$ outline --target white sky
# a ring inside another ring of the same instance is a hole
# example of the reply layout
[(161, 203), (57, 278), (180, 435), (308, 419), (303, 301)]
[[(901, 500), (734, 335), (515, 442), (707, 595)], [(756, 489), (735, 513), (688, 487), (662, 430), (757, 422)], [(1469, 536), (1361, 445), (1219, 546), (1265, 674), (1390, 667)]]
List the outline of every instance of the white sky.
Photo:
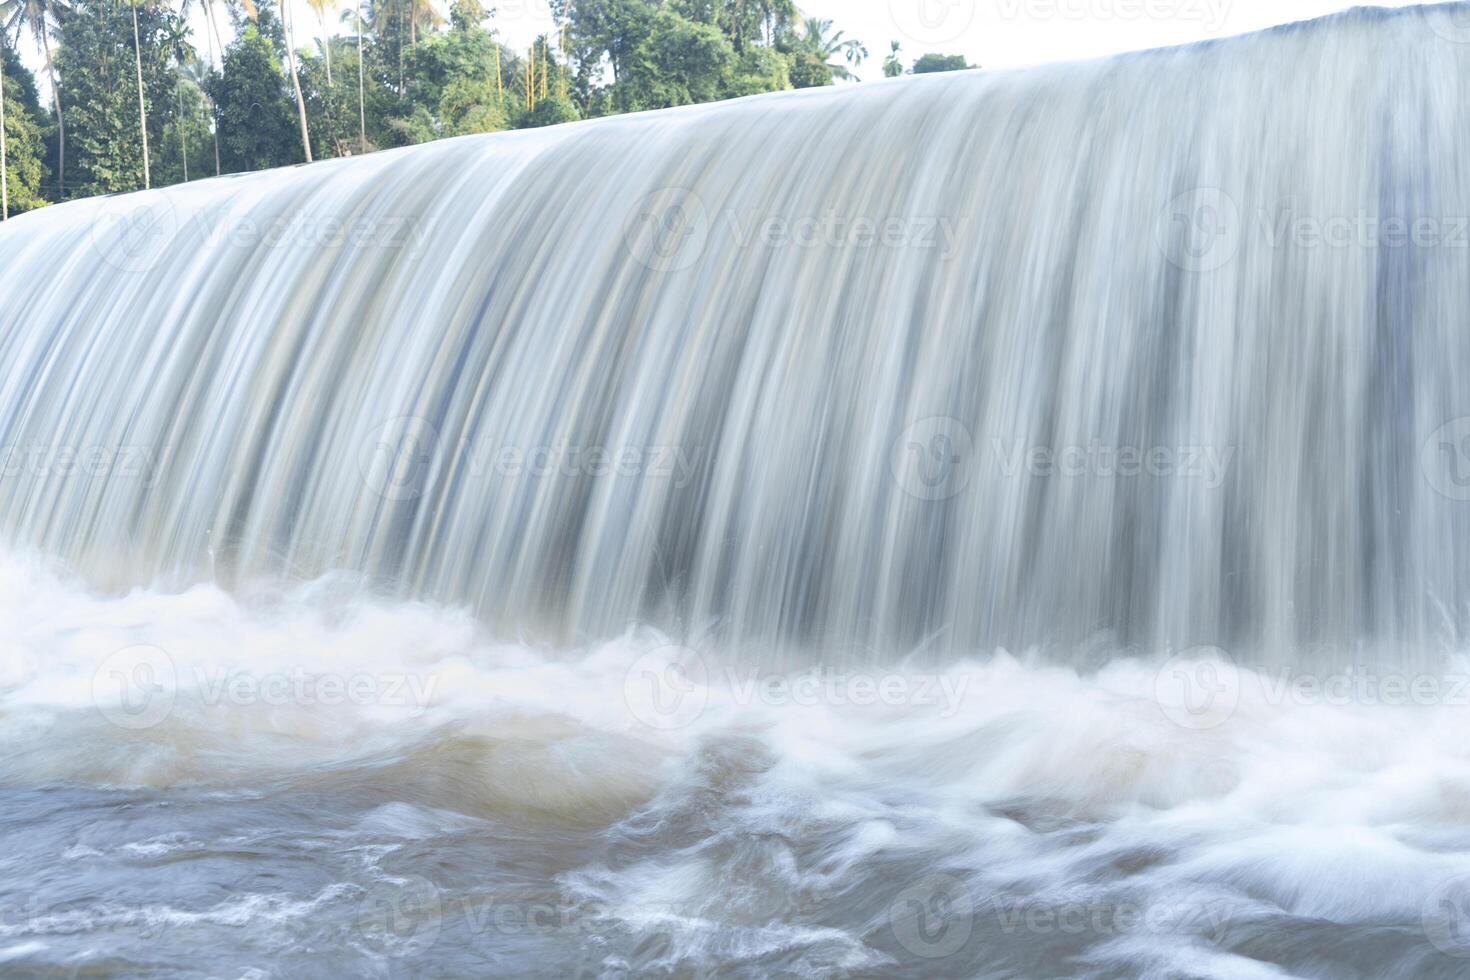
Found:
[[(1365, 4), (1351, 0), (797, 0), (802, 12), (834, 21), (834, 26), (866, 44), (870, 59), (858, 72), (863, 79), (881, 78), (881, 64), (892, 40), (900, 40), (906, 66), (922, 53), (964, 53), (970, 62), (989, 67), (1012, 67), (1099, 56), (1238, 34), (1317, 17)], [(524, 47), (551, 23), (544, 0), (500, 0), (495, 24), (511, 43)], [(1370, 5), (1393, 7), (1413, 6), (1424, 0), (1378, 0)]]
[[(1092, 57), (1234, 35), (1329, 14), (1365, 3), (1345, 0), (801, 0), (802, 10), (831, 20), (867, 46), (872, 62), (858, 72), (865, 79), (881, 77), (881, 62), (888, 52), (890, 40), (900, 40), (906, 66), (924, 52), (964, 53), (971, 63), (989, 67), (1010, 67)], [(1414, 6), (1414, 0), (1379, 0), (1371, 5), (1393, 7)]]
[[(857, 73), (865, 80), (881, 78), (881, 63), (892, 39), (900, 41), (905, 65), (926, 52), (966, 55), (969, 61), (988, 67), (1012, 67), (1097, 56), (1239, 34), (1327, 14), (1363, 4), (1349, 0), (797, 0), (802, 12), (834, 21), (834, 27), (866, 44), (870, 58)], [(512, 46), (528, 47), (536, 35), (553, 29), (547, 0), (481, 0), (498, 11), (491, 23)], [(306, 46), (320, 33), (317, 21), (304, 0), (288, 0), (293, 7), (297, 46)], [(195, 45), (205, 52), (205, 20), (197, 5), (193, 21)], [(27, 38), (21, 49), (40, 79), (40, 61)], [(1393, 7), (1413, 6), (1417, 0), (1379, 0), (1373, 5)], [(447, 12), (449, 0), (429, 0)], [(343, 0), (341, 10), (350, 9), (350, 0)]]

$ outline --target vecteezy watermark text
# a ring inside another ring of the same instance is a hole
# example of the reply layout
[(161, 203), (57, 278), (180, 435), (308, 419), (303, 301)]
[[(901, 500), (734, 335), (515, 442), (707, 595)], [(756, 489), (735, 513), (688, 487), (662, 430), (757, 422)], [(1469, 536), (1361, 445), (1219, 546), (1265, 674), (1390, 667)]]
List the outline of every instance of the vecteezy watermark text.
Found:
[(392, 501), (413, 501), (424, 495), (437, 477), (453, 470), (458, 480), (507, 482), (589, 478), (641, 479), (667, 482), (677, 489), (688, 488), (710, 457), (705, 447), (672, 445), (581, 445), (565, 440), (539, 445), (524, 445), (497, 438), (464, 439), (448, 444), (430, 422), (406, 415), (376, 427), (362, 443), (359, 458), (360, 474), (370, 490)]
[(1204, 935), (1217, 943), (1224, 940), (1232, 915), (1232, 906), (1223, 902), (1135, 902), (1109, 900), (1051, 902), (1034, 898), (1011, 900), (1000, 898), (992, 902), (1001, 931), (1006, 934), (1052, 935), (1113, 937), (1142, 934), (1183, 936)]
[(171, 457), (171, 448), (146, 445), (102, 446), (64, 446), (31, 443), (0, 446), (0, 478), (28, 478), (41, 480), (96, 479), (140, 481), (145, 487), (152, 487)]
[(1157, 245), (1169, 263), (1188, 272), (1209, 273), (1227, 266), (1243, 251), (1316, 250), (1470, 250), (1470, 215), (1431, 213), (1386, 213), (1370, 208), (1343, 209), (1303, 208), (1295, 198), (1283, 199), (1270, 206), (1247, 210), (1222, 188), (1199, 187), (1175, 196), (1157, 215), (1154, 228)]
[(1250, 669), (1239, 666), (1229, 654), (1216, 648), (1198, 648), (1172, 657), (1156, 673), (1155, 698), (1165, 716), (1183, 728), (1202, 731), (1217, 728), (1231, 720), (1242, 705), (1270, 709), (1332, 707), (1417, 708), (1470, 707), (1470, 674), (1461, 669), (1396, 671), (1372, 664), (1345, 664), (1325, 671), (1293, 666)]
[(737, 248), (877, 250), (918, 250), (947, 261), (956, 256), (961, 238), (960, 222), (950, 216), (917, 214), (847, 214), (831, 208), (814, 214), (755, 209), (731, 208), (712, 214), (697, 193), (681, 187), (662, 188), (643, 197), (629, 214), (624, 229), (625, 245), (638, 262), (655, 271), (674, 272), (689, 268), (703, 255), (712, 237), (722, 234)]
[(284, 706), (382, 708), (400, 710), (413, 719), (421, 716), (431, 707), (438, 685), (439, 675), (429, 672), (356, 671), (345, 673), (300, 666), (264, 671), (197, 665), (182, 670), (168, 652), (153, 645), (139, 645), (116, 651), (102, 661), (94, 673), (92, 685), (93, 704), (109, 723), (129, 731), (144, 731), (160, 725), (174, 715), (181, 702), (189, 705), (189, 711)]
[(1087, 444), (1057, 448), (1032, 444), (1022, 439), (1006, 441), (997, 438), (992, 441), (993, 457), (1002, 476), (1013, 478), (1023, 474), (1034, 477), (1125, 479), (1148, 477), (1199, 480), (1208, 488), (1217, 489), (1223, 485), (1236, 453), (1235, 447), (1197, 446), (1156, 446), (1148, 448), (1109, 446), (1096, 439)]
[(1208, 490), (1220, 489), (1227, 480), (1238, 451), (1232, 446), (1208, 444), (1188, 445), (1120, 446), (1095, 438), (1084, 444), (1053, 445), (1022, 438), (991, 437), (988, 441), (977, 441), (965, 424), (951, 417), (931, 417), (906, 426), (890, 447), (889, 462), (892, 477), (904, 492), (921, 500), (937, 501), (952, 499), (967, 491), (981, 473), (1000, 478), (1127, 480), (1138, 479), (1171, 479), (1197, 481)]
[(893, 708), (906, 707), (937, 710), (943, 718), (953, 717), (959, 710), (972, 678), (968, 675), (896, 670), (884, 671), (853, 671), (819, 667), (788, 674), (742, 669), (725, 665), (712, 670), (707, 659), (690, 647), (662, 647), (642, 655), (626, 670), (623, 699), (634, 719), (646, 727), (664, 731), (686, 727), (699, 719), (713, 702), (735, 707), (814, 708), (818, 707)]

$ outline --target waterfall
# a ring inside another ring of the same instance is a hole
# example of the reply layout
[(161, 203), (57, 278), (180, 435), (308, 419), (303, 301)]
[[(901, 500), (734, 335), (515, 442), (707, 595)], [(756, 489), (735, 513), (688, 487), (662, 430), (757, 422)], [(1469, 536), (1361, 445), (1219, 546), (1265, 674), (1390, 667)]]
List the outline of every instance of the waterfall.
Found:
[(42, 209), (0, 227), (0, 536), (78, 570), (100, 587), (300, 579), (346, 571), (390, 595), (467, 607), (499, 631), (561, 639), (613, 636), (637, 622), (747, 650), (912, 651), (1171, 649), (1214, 644), (1260, 660), (1328, 645), (1431, 652), (1463, 642), (1470, 614), (1470, 296), (1470, 31), (1449, 7), (1353, 13), (1250, 37), (1069, 65), (921, 77), (475, 137)]

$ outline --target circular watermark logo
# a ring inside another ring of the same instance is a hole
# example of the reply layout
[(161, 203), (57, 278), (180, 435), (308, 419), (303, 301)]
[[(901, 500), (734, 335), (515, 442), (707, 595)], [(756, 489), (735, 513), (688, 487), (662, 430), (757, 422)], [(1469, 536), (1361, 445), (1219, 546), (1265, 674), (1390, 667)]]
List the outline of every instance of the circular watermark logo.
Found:
[(1424, 932), (1434, 946), (1445, 954), (1455, 958), (1470, 959), (1470, 876), (1460, 876), (1443, 882), (1431, 893), (1424, 907), (1422, 921)]
[(379, 884), (370, 889), (359, 906), (358, 924), (361, 934), (373, 948), (390, 957), (405, 958), (421, 954), (437, 942), (443, 925), (443, 908), (439, 889), (429, 880), (414, 875), (400, 880)]
[(645, 196), (635, 207), (624, 230), (624, 237), (628, 248), (638, 262), (653, 271), (674, 272), (689, 268), (701, 257), (708, 242), (710, 231), (710, 219), (702, 200), (692, 191), (681, 188), (664, 188)]
[(970, 483), (975, 452), (974, 441), (968, 428), (959, 420), (948, 417), (929, 417), (906, 427), (892, 445), (890, 453), (890, 470), (899, 487), (906, 493), (921, 500), (932, 501), (948, 500), (964, 492)]
[(1219, 188), (1196, 188), (1174, 198), (1159, 215), (1155, 227), (1156, 242), (1167, 261), (1181, 270), (1199, 273), (1217, 270), (1233, 260), (1241, 244), (1242, 224), (1239, 208), (1230, 196)]
[(624, 679), (624, 702), (638, 723), (659, 731), (672, 731), (692, 725), (703, 713), (709, 700), (709, 672), (704, 660), (697, 651), (682, 646), (667, 646), (643, 654), (629, 668)]
[(1427, 7), (1423, 11), (1430, 28), (1438, 37), (1456, 44), (1470, 44), (1470, 3), (1457, 2)]
[(973, 899), (965, 884), (956, 877), (945, 874), (934, 874), (905, 888), (888, 908), (888, 920), (896, 939), (903, 948), (916, 956), (926, 959), (941, 959), (958, 953), (970, 939), (975, 923), (975, 907)]
[(1438, 428), (1422, 445), (1420, 451), (1421, 470), (1429, 485), (1439, 494), (1453, 501), (1464, 502), (1470, 501), (1470, 417), (1459, 417)]
[(1224, 724), (1232, 717), (1239, 705), (1241, 690), (1240, 670), (1228, 653), (1217, 648), (1208, 647), (1189, 650), (1171, 657), (1155, 675), (1155, 698), (1165, 716), (1180, 727), (1196, 731), (1214, 729)]
[(977, 17), (977, 5), (975, 0), (889, 0), (890, 16), (897, 30), (910, 39), (922, 45), (944, 44), (959, 39), (971, 29)]
[(177, 697), (177, 671), (171, 656), (163, 649), (150, 645), (138, 645), (118, 650), (102, 661), (93, 676), (92, 691), (94, 705), (108, 722), (118, 727), (133, 731), (143, 731), (161, 724), (172, 713)]
[(439, 436), (436, 428), (424, 419), (405, 416), (390, 420), (377, 428), (363, 444), (359, 462), (362, 477), (370, 490), (386, 500), (396, 502), (418, 500), (426, 491), (435, 467), (439, 450)]
[(90, 245), (105, 264), (124, 272), (141, 273), (153, 269), (163, 258), (178, 229), (178, 219), (169, 196), (164, 191), (151, 190), (98, 198), (89, 230)]

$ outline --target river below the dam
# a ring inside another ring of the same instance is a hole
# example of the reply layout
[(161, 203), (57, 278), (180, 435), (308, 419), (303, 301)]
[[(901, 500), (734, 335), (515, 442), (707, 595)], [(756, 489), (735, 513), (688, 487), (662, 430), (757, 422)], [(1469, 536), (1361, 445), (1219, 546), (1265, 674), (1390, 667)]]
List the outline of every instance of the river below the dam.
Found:
[(1003, 653), (928, 670), (913, 662), (844, 671), (751, 674), (722, 667), (718, 652), (670, 646), (652, 631), (573, 651), (493, 641), (467, 612), (364, 598), (355, 583), (335, 579), (233, 596), (211, 587), (102, 596), (33, 559), (0, 560), (0, 835), (0, 972), (9, 977), (772, 977), (1460, 977), (1470, 956), (1470, 763), (1466, 747), (1466, 664), (1418, 675), (1256, 673), (1213, 651), (1115, 659), (1093, 670), (1052, 667)]

